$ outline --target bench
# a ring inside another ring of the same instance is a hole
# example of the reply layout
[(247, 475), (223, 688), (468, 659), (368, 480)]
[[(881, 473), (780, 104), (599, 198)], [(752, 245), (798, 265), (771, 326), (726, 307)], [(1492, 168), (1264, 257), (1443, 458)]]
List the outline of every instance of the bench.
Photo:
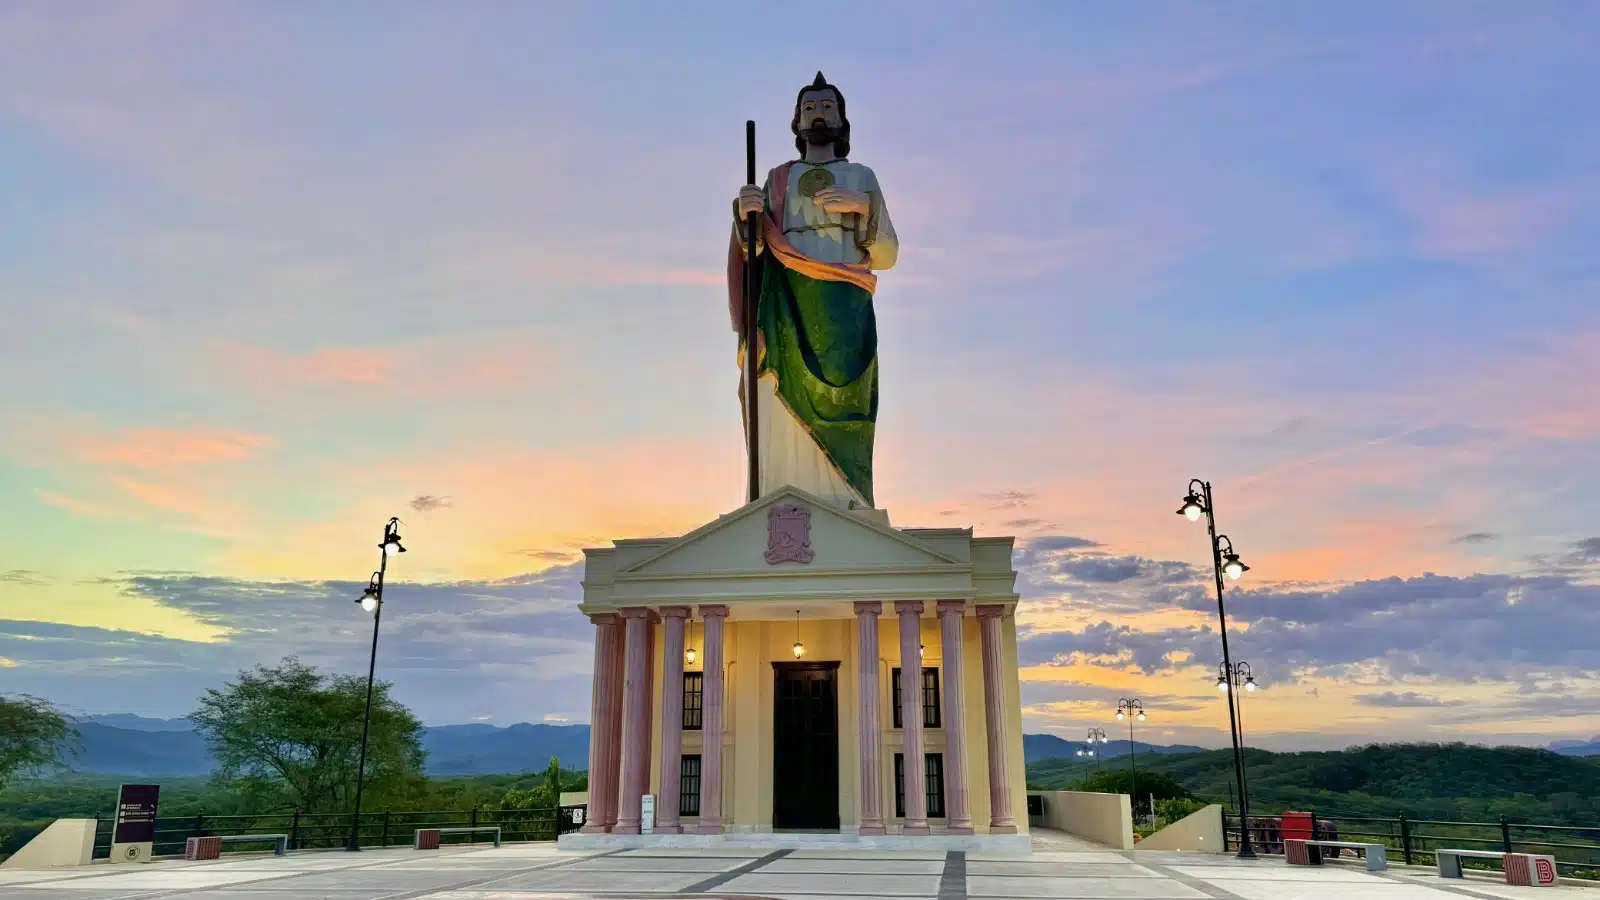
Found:
[(1368, 871), (1383, 871), (1387, 869), (1387, 848), (1384, 844), (1326, 840), (1285, 839), (1285, 855), (1289, 865), (1322, 865), (1321, 847), (1336, 850), (1346, 848), (1361, 851)]
[(471, 826), (469, 827), (456, 827), (416, 829), (414, 835), (414, 849), (421, 850), (430, 850), (439, 849), (442, 835), (456, 833), (472, 834), (484, 832), (493, 832), (493, 846), (498, 849), (501, 845), (501, 828), (497, 826)]
[(289, 838), (287, 834), (273, 834), (269, 835), (236, 835), (193, 837), (186, 839), (185, 860), (214, 860), (220, 858), (222, 843), (243, 843), (274, 842), (274, 855), (283, 856), (287, 854)]
[(1451, 878), (1464, 878), (1461, 857), (1502, 860), (1506, 883), (1513, 885), (1538, 886), (1555, 886), (1557, 882), (1554, 856), (1538, 854), (1508, 853), (1496, 851), (1450, 849), (1434, 850), (1440, 877)]

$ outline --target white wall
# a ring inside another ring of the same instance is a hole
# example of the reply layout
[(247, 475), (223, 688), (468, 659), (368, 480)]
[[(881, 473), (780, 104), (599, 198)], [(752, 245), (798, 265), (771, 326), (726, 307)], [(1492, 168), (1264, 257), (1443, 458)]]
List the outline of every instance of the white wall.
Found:
[(1138, 850), (1162, 850), (1222, 853), (1226, 851), (1222, 827), (1221, 804), (1212, 804), (1170, 825), (1138, 843)]
[(1085, 792), (1049, 791), (1038, 792), (1044, 799), (1045, 808), (1041, 827), (1060, 830), (1114, 849), (1128, 850), (1134, 848), (1130, 799), (1129, 795)]
[(4, 868), (23, 869), (42, 869), (55, 867), (88, 865), (91, 861), (97, 820), (93, 819), (58, 819), (0, 865)]

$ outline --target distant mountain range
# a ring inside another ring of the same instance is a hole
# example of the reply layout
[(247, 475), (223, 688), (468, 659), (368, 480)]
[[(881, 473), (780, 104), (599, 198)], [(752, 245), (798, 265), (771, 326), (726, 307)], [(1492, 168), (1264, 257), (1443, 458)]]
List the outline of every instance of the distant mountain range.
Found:
[[(1069, 741), (1047, 733), (1023, 736), (1025, 762), (1030, 764), (1044, 759), (1076, 759), (1078, 751), (1090, 749), (1090, 745), (1083, 741)], [(1207, 748), (1190, 745), (1156, 745), (1143, 742), (1132, 742), (1139, 753), (1153, 753), (1165, 755), (1205, 752)], [(1096, 756), (1101, 759), (1125, 756), (1130, 753), (1130, 742), (1126, 740), (1115, 740), (1092, 746)]]
[(1588, 741), (1566, 740), (1552, 742), (1547, 749), (1559, 754), (1571, 756), (1593, 756), (1600, 755), (1600, 734)]
[[(422, 743), (427, 752), (426, 773), (435, 776), (461, 776), (539, 771), (555, 756), (566, 768), (579, 769), (587, 767), (589, 726), (518, 723), (510, 726), (483, 724), (433, 726), (424, 728)], [(181, 777), (207, 774), (214, 766), (204, 742), (187, 720), (147, 718), (129, 714), (86, 716), (76, 722), (82, 740), (67, 755), (68, 765), (77, 772), (147, 777)], [(1047, 734), (1031, 734), (1023, 737), (1025, 763), (1048, 759), (1075, 760), (1077, 752), (1089, 745)], [(1559, 741), (1550, 745), (1551, 751), (1570, 756), (1600, 755), (1600, 739), (1589, 741)], [(1190, 745), (1160, 745), (1137, 742), (1137, 752), (1170, 755), (1204, 752), (1206, 748)], [(1130, 744), (1124, 739), (1094, 746), (1099, 759), (1127, 756)]]
[[(76, 772), (147, 777), (176, 777), (204, 775), (215, 766), (203, 740), (187, 720), (147, 718), (121, 714), (83, 717), (75, 723), (81, 739), (67, 751), (65, 762)], [(555, 725), (520, 723), (506, 727), (478, 724), (425, 727), (421, 741), (427, 753), (426, 773), (439, 776), (517, 773), (542, 770), (554, 756), (567, 768), (586, 769), (589, 737), (588, 725)]]

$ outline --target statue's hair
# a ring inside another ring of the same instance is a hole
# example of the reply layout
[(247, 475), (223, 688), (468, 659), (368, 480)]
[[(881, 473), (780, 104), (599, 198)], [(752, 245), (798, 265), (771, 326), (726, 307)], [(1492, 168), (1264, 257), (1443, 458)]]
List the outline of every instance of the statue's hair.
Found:
[(822, 72), (818, 71), (813, 82), (800, 90), (797, 95), (791, 129), (794, 134), (797, 150), (803, 159), (806, 147), (806, 140), (801, 135), (801, 104), (806, 93), (827, 90), (832, 90), (837, 99), (841, 125), (840, 134), (834, 143), (834, 154), (841, 158), (847, 157), (850, 149), (850, 125), (846, 112), (846, 102), (843, 93), (834, 85), (827, 82)]

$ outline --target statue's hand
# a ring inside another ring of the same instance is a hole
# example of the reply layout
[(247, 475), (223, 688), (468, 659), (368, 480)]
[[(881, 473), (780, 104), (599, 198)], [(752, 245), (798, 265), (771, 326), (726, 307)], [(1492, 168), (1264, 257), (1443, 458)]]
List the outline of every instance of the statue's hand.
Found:
[(765, 199), (762, 187), (754, 185), (746, 185), (741, 188), (736, 203), (741, 219), (753, 213), (759, 214), (763, 211)]
[(816, 192), (813, 198), (813, 202), (823, 207), (826, 212), (837, 214), (856, 214), (865, 215), (870, 212), (871, 204), (869, 194), (838, 187), (829, 187)]

